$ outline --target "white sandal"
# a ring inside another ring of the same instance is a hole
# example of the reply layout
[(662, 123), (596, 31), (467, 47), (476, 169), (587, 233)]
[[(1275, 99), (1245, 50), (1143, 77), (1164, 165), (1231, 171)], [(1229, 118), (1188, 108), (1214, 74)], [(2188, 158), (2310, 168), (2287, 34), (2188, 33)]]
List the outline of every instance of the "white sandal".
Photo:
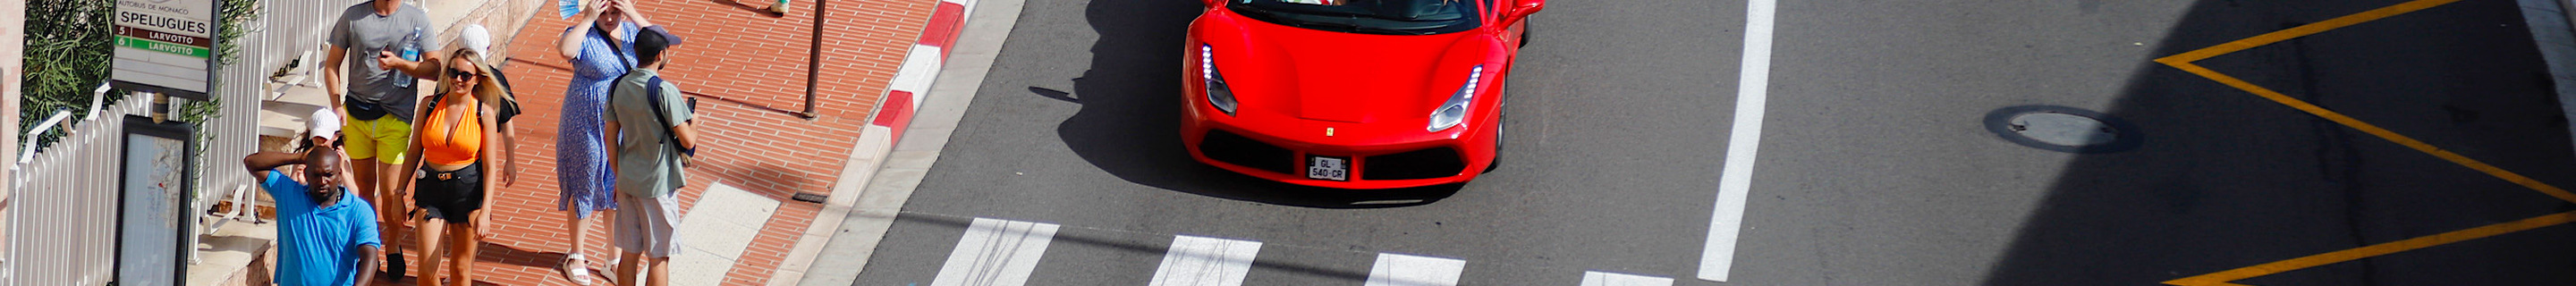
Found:
[(612, 284), (617, 284), (619, 277), (616, 272), (616, 268), (622, 261), (622, 257), (613, 257), (610, 261), (599, 269), (598, 273)]
[(593, 285), (593, 282), (586, 259), (578, 254), (572, 254), (565, 257), (558, 266), (566, 279), (574, 284), (585, 286)]

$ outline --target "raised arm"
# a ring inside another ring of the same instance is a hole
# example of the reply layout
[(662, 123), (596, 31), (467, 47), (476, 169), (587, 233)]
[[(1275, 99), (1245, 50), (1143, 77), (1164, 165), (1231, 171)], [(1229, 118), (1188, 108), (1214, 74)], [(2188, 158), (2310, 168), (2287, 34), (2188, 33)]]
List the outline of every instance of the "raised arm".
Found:
[(582, 11), (578, 21), (574, 22), (573, 26), (566, 30), (558, 40), (557, 44), (560, 55), (568, 61), (573, 60), (578, 60), (581, 55), (582, 43), (586, 40), (586, 35), (593, 28), (600, 13), (609, 7), (610, 1), (599, 1)]
[(653, 25), (642, 11), (633, 6), (633, 0), (611, 0), (619, 4), (621, 10), (628, 20), (632, 22), (634, 26), (639, 28), (644, 27), (649, 27)]
[[(356, 176), (335, 176), (342, 186), (355, 186), (359, 185), (355, 181)], [(350, 166), (355, 164), (338, 164), (339, 166), (338, 174), (356, 174), (351, 168)], [(344, 149), (334, 148), (336, 152), (340, 152), (338, 159), (339, 158), (349, 158)]]
[(282, 166), (302, 164), (304, 160), (302, 154), (282, 152), (260, 152), (246, 156), (242, 162), (243, 166), (256, 178), (263, 180), (268, 177), (265, 173)]

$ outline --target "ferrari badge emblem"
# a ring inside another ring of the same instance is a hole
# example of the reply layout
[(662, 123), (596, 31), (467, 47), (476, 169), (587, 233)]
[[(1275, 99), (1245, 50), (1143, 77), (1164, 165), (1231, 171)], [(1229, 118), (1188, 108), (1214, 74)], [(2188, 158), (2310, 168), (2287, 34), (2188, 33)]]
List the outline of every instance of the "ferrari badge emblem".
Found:
[(1329, 137), (1334, 135), (1334, 128), (1329, 127), (1325, 129), (1325, 136)]

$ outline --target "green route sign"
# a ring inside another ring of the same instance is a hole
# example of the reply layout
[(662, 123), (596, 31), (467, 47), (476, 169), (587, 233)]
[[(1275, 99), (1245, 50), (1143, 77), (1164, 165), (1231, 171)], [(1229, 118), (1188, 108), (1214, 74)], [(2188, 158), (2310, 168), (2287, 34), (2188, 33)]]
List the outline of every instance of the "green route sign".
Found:
[(203, 47), (189, 46), (173, 43), (149, 40), (123, 36), (118, 36), (116, 46), (162, 52), (178, 55), (199, 58), (206, 58), (210, 56), (211, 49)]

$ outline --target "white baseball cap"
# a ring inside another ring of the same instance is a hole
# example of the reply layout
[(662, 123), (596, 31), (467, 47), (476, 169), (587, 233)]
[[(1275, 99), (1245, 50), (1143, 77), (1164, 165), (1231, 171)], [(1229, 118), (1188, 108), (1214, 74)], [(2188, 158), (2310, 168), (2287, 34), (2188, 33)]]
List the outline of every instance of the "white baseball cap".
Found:
[(466, 48), (476, 52), (480, 60), (488, 60), (490, 52), (491, 40), (490, 34), (484, 26), (477, 24), (468, 24), (459, 35), (459, 42)]
[(306, 139), (313, 137), (323, 137), (335, 140), (338, 140), (336, 133), (340, 131), (342, 125), (338, 114), (332, 110), (326, 108), (324, 109), (318, 109), (308, 116), (306, 121), (307, 135)]

